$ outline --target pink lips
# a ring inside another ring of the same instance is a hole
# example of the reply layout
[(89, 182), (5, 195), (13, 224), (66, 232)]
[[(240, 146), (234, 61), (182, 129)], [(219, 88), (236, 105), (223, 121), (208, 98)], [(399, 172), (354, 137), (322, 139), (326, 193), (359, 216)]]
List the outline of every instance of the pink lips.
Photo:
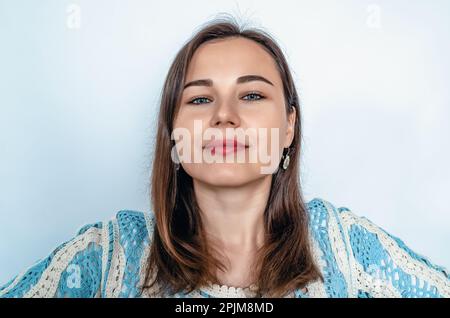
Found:
[(237, 141), (237, 139), (224, 139), (222, 140), (213, 140), (207, 143), (204, 148), (211, 151), (211, 155), (214, 155), (216, 151), (223, 154), (224, 155), (231, 152), (236, 152), (242, 149), (248, 148), (248, 146)]

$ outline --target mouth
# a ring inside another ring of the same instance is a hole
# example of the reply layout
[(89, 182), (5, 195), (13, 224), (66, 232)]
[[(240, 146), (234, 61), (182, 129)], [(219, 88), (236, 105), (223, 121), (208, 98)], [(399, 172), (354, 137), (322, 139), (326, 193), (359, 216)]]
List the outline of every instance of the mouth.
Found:
[(249, 148), (249, 146), (245, 144), (238, 142), (237, 139), (226, 139), (222, 140), (213, 140), (207, 143), (203, 148), (210, 152), (211, 156), (216, 154), (216, 151), (219, 154), (225, 155), (229, 153), (236, 153), (240, 151), (242, 151), (248, 148)]

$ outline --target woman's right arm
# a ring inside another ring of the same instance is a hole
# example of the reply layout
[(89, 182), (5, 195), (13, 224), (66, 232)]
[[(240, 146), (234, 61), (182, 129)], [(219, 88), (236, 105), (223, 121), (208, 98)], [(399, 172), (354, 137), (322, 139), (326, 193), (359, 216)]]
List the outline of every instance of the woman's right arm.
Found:
[(56, 297), (80, 297), (84, 298), (91, 297), (100, 297), (103, 285), (102, 278), (102, 258), (104, 251), (104, 240), (108, 239), (104, 227), (108, 222), (97, 222), (99, 223), (89, 224), (81, 228), (73, 238), (61, 244), (57, 247), (45, 258), (40, 260), (2, 286), (0, 286), (0, 298)]

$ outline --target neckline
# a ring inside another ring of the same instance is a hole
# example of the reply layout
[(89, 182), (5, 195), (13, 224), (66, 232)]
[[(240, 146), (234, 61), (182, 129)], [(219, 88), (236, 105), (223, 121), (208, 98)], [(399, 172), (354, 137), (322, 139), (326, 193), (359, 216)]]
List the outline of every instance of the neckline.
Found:
[(245, 287), (241, 287), (225, 285), (215, 284), (217, 283), (212, 284), (210, 281), (209, 286), (210, 286), (215, 289), (219, 289), (223, 291), (223, 290), (230, 291), (246, 291), (251, 290), (253, 291), (257, 286), (255, 283), (251, 284)]
[[(247, 294), (248, 292), (253, 293), (256, 291), (257, 285), (253, 283), (245, 287), (241, 287), (231, 286), (222, 284), (213, 283), (209, 282), (209, 284), (206, 289), (225, 293), (230, 294), (230, 293), (235, 294)], [(308, 295), (310, 290), (308, 289), (309, 284), (302, 289), (298, 289), (299, 293), (303, 295)], [(294, 295), (297, 294), (297, 289), (294, 293)]]
[(203, 287), (205, 288), (199, 288), (202, 290), (208, 292), (206, 293), (220, 294), (224, 294), (241, 296), (243, 295), (254, 294), (257, 288), (257, 284), (253, 283), (245, 287), (240, 287), (227, 285), (223, 284), (213, 283), (210, 281), (208, 281), (206, 286)]

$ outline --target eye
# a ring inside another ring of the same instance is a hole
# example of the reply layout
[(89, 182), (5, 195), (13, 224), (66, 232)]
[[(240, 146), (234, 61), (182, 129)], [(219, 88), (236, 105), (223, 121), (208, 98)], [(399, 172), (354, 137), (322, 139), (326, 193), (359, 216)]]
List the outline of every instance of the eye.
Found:
[(188, 102), (188, 104), (194, 104), (198, 105), (199, 104), (203, 104), (205, 100), (210, 100), (206, 97), (198, 97), (196, 98), (195, 98)]
[[(250, 93), (244, 96), (243, 99), (246, 100), (251, 101), (263, 99), (265, 98), (264, 96), (258, 93), (254, 92), (251, 92), (253, 93)], [(248, 98), (245, 97), (250, 97)]]

